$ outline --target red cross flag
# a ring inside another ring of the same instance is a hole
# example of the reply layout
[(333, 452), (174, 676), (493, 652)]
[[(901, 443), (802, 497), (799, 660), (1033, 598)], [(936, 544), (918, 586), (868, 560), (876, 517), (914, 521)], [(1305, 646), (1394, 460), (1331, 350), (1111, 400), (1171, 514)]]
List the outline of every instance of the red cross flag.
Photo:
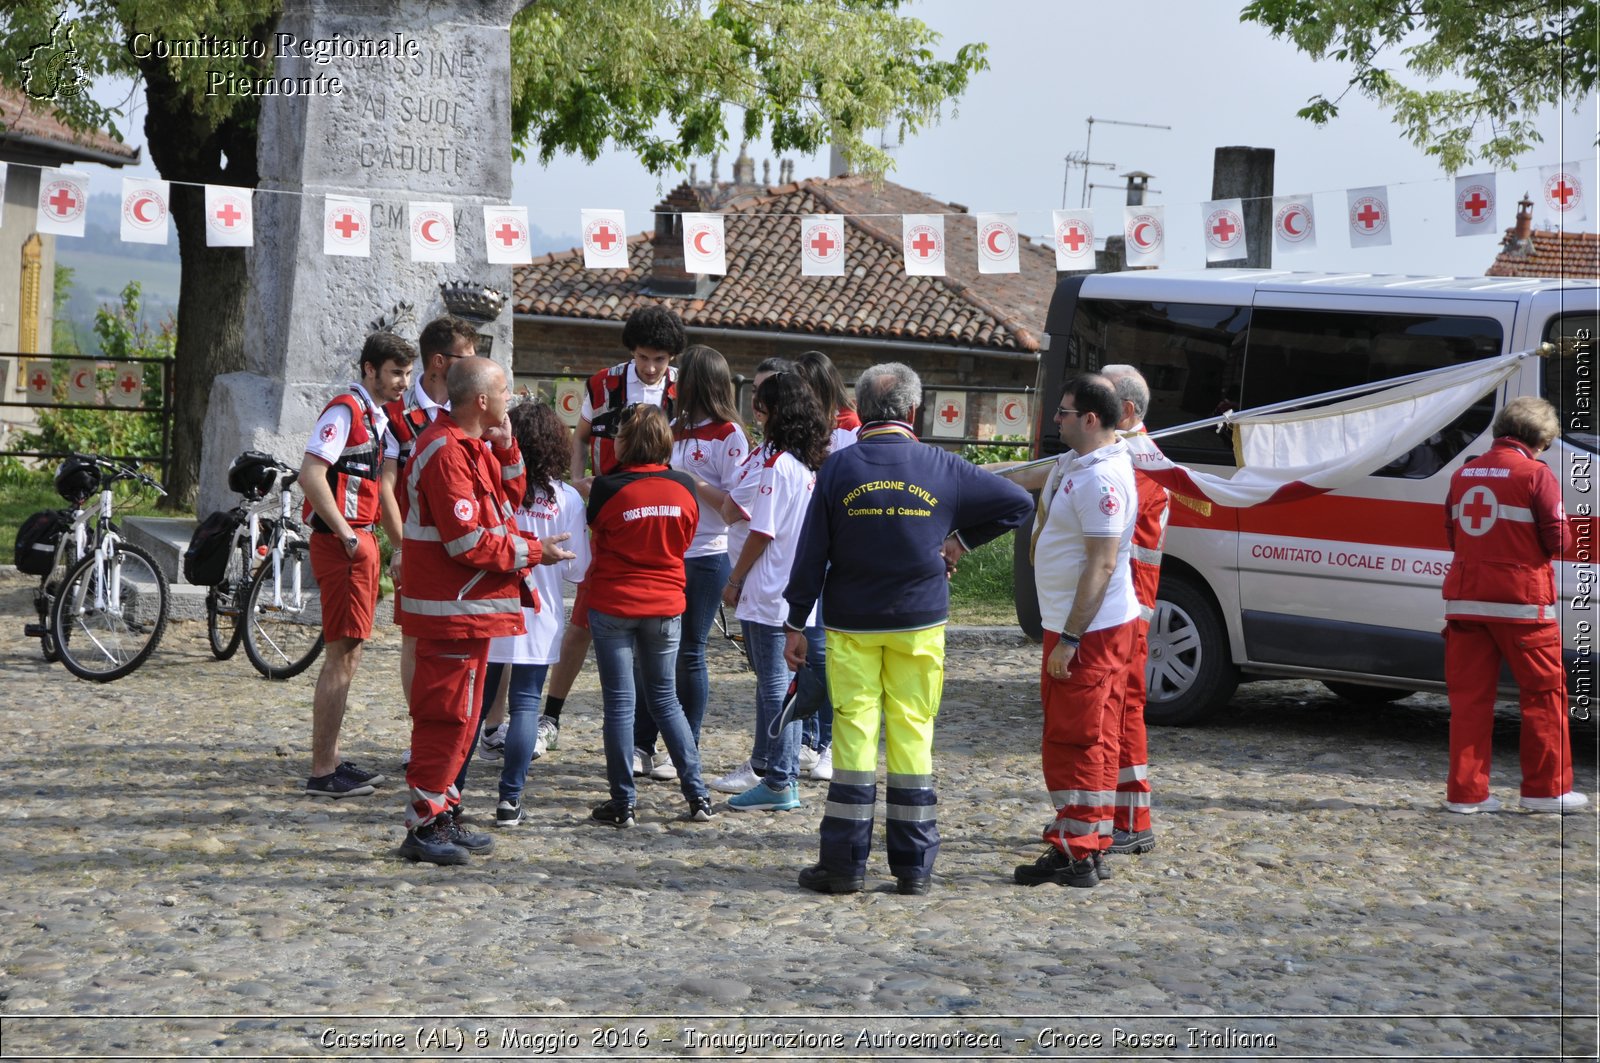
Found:
[(253, 189), (239, 187), (206, 185), (204, 193), (207, 246), (249, 247), (253, 245)]
[(456, 240), (453, 206), (446, 202), (419, 201), (408, 203), (408, 225), (410, 261), (454, 263), (456, 259)]
[(727, 273), (724, 219), (720, 214), (700, 213), (683, 213), (683, 235), (684, 267), (688, 273), (722, 275)]
[(525, 206), (485, 206), (483, 210), (485, 236), (487, 247), (487, 261), (492, 264), (522, 265), (531, 262), (531, 235)]
[(114, 381), (108, 394), (112, 405), (128, 407), (136, 407), (142, 404), (143, 374), (139, 365), (124, 365), (119, 367)]
[(74, 360), (68, 364), (67, 399), (68, 403), (93, 404), (98, 398), (95, 362), (86, 360)]
[(1316, 246), (1316, 236), (1313, 195), (1309, 193), (1296, 195), (1276, 196), (1272, 202), (1273, 224), (1273, 250), (1275, 255), (1300, 253), (1314, 250)]
[(1158, 267), (1163, 264), (1165, 256), (1164, 225), (1164, 208), (1146, 205), (1124, 206), (1125, 259), (1127, 267)]
[(927, 415), (928, 435), (932, 437), (955, 438), (964, 438), (966, 433), (967, 407), (967, 393), (960, 391), (934, 393), (934, 402)]
[(1500, 235), (1496, 225), (1496, 181), (1493, 173), (1458, 176), (1455, 182), (1455, 233), (1457, 237), (1491, 234)]
[(581, 229), (583, 241), (585, 269), (605, 269), (610, 268), (625, 269), (629, 268), (624, 211), (611, 209), (581, 209)]
[(165, 245), (168, 241), (168, 226), (170, 195), (168, 182), (157, 179), (124, 176), (122, 180), (121, 240), (127, 242)]
[(843, 217), (837, 214), (818, 214), (801, 217), (801, 272), (803, 276), (844, 276), (845, 239)]
[(1347, 190), (1347, 220), (1350, 244), (1353, 249), (1391, 245), (1391, 223), (1389, 202), (1386, 186), (1372, 186)]
[(942, 215), (919, 214), (905, 214), (903, 218), (903, 248), (906, 273), (911, 276), (945, 276), (945, 250), (944, 219)]
[(1052, 228), (1057, 270), (1064, 271), (1090, 270), (1095, 267), (1094, 224), (1092, 210), (1053, 210), (1052, 215)]
[(40, 171), (35, 230), (40, 234), (79, 237), (84, 236), (89, 177), (87, 173), (75, 170), (46, 168)]
[(1248, 256), (1247, 243), (1242, 203), (1239, 198), (1205, 202), (1201, 207), (1203, 222), (1203, 236), (1207, 262), (1221, 262), (1243, 259)]
[(1026, 434), (1031, 426), (1028, 398), (1022, 394), (1007, 394), (1003, 393), (996, 396), (996, 434), (1001, 435)]
[(579, 380), (563, 380), (557, 382), (555, 386), (553, 404), (555, 411), (565, 424), (576, 428), (582, 408), (584, 383)]
[(980, 212), (976, 216), (979, 274), (1012, 274), (1020, 272), (1020, 260), (1017, 230), (1017, 214), (1013, 212), (1003, 213), (990, 213)]
[(1588, 190), (1584, 166), (1580, 163), (1564, 163), (1558, 165), (1541, 167), (1539, 172), (1541, 193), (1541, 202), (1559, 224), (1586, 221), (1588, 217)]
[(28, 403), (48, 403), (53, 401), (51, 363), (44, 359), (32, 359), (24, 362), (22, 375)]
[(324, 236), (324, 254), (336, 256), (371, 257), (371, 206), (368, 198), (328, 196), (325, 200), (323, 220)]

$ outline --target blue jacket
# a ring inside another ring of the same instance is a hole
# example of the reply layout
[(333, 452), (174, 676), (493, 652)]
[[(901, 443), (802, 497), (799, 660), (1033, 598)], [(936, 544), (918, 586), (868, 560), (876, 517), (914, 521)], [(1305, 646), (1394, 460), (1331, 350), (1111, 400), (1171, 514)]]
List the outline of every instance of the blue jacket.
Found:
[(1030, 494), (1008, 480), (913, 438), (907, 425), (879, 421), (862, 427), (858, 444), (832, 454), (819, 471), (784, 596), (790, 607), (788, 628), (800, 631), (820, 593), (825, 627), (845, 631), (910, 631), (944, 623), (948, 616), (948, 583), (940, 547), (953, 531), (970, 550), (1024, 524), (1034, 509)]

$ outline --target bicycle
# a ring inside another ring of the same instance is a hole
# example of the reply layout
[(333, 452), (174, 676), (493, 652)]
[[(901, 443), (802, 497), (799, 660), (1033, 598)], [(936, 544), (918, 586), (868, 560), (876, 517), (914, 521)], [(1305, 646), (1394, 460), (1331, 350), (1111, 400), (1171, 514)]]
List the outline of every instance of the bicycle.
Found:
[[(50, 549), (52, 558), (44, 567), (25, 569), (40, 575), (40, 582), (33, 595), (37, 622), (25, 624), (24, 637), (39, 637), (44, 660), (53, 663), (59, 659), (57, 644), (51, 629), (51, 619), (57, 595), (69, 572), (97, 541), (97, 526), (87, 520), (83, 502), (99, 488), (101, 479), (100, 468), (92, 458), (74, 455), (59, 468), (54, 481), (57, 492), (72, 507), (67, 510), (44, 511), (29, 518), (30, 522), (43, 518), (51, 524), (50, 532), (40, 536), (33, 546), (35, 550)], [(53, 535), (53, 545), (46, 547), (49, 537)]]
[[(81, 545), (81, 555), (69, 571), (52, 603), (48, 635), (53, 639), (61, 663), (77, 677), (108, 683), (131, 673), (149, 658), (164, 632), (170, 606), (167, 578), (146, 551), (123, 539), (113, 519), (115, 484), (131, 481), (165, 495), (158, 481), (128, 465), (97, 456), (81, 455), (69, 460), (92, 463), (98, 473), (99, 507), (79, 511), (69, 532), (75, 547)], [(94, 545), (89, 545), (88, 524), (94, 523)]]
[[(288, 492), (297, 476), (291, 468), (262, 452), (247, 451), (234, 460), (228, 471), (228, 487), (242, 496), (243, 505), (206, 519), (186, 554), (185, 573), (187, 579), (208, 583), (206, 606), (208, 643), (215, 659), (223, 661), (231, 659), (244, 639), (245, 625), (241, 623), (246, 599), (258, 567), (269, 551), (263, 540), (272, 527), (272, 518), (288, 510)], [(212, 566), (210, 549), (195, 553), (210, 524), (220, 516), (227, 541), (220, 559), (223, 568), (219, 576), (200, 578), (197, 573)]]
[[(291, 489), (299, 473), (275, 461), (270, 466), (270, 479), (278, 489), (277, 518), (260, 522), (261, 512), (272, 504), (264, 504), (254, 511), (247, 509), (245, 532), (250, 556), (265, 555), (251, 578), (239, 615), (243, 620), (243, 642), (248, 660), (268, 679), (283, 680), (300, 674), (316, 660), (323, 649), (321, 594), (310, 577), (309, 542), (304, 528), (293, 515)], [(237, 552), (232, 559), (241, 561), (239, 579), (244, 580), (243, 552)], [(265, 545), (258, 536), (265, 534)]]

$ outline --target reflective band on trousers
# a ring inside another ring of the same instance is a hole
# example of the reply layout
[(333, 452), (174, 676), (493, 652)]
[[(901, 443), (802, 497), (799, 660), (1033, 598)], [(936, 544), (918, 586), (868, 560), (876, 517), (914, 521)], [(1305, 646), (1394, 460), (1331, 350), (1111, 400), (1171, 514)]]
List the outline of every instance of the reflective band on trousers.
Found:
[(1143, 791), (1120, 792), (1117, 795), (1116, 808), (1130, 808), (1149, 807), (1151, 803), (1151, 794)]
[(520, 611), (520, 599), (516, 597), (491, 599), (449, 600), (440, 601), (416, 599), (406, 596), (400, 596), (404, 611), (419, 615), (442, 616), (486, 615)]
[(1140, 619), (1146, 623), (1152, 623), (1157, 611), (1152, 607), (1141, 604), (1139, 607)]
[(871, 785), (875, 783), (876, 775), (875, 771), (850, 771), (836, 768), (833, 777), (834, 782), (846, 785)]
[(1541, 620), (1548, 619), (1546, 612), (1551, 606), (1541, 605), (1461, 600), (1445, 600), (1445, 612), (1447, 616), (1458, 614), (1505, 619), (1518, 619)]
[(1050, 826), (1050, 832), (1063, 837), (1101, 834), (1110, 835), (1113, 829), (1112, 820), (1108, 819), (1093, 821), (1087, 821), (1071, 819), (1058, 819)]
[(1050, 791), (1051, 800), (1057, 808), (1073, 805), (1094, 807), (1111, 804), (1115, 796), (1115, 791), (1062, 790), (1064, 791)]
[[(887, 786), (904, 789), (927, 789), (933, 787), (933, 778), (931, 774), (899, 774), (891, 772), (887, 774)], [(839, 775), (836, 771), (835, 778)]]
[(886, 819), (907, 822), (930, 822), (937, 819), (937, 805), (911, 805), (888, 803), (886, 807)]
[(1159, 567), (1162, 561), (1163, 551), (1156, 549), (1151, 549), (1135, 545), (1131, 547), (1132, 559), (1148, 565)]
[(831, 801), (825, 803), (824, 816), (848, 820), (866, 821), (870, 822), (874, 817), (874, 804), (859, 804)]
[(1148, 770), (1147, 765), (1133, 765), (1119, 769), (1118, 778), (1119, 783), (1138, 781), (1142, 781), (1148, 778)]

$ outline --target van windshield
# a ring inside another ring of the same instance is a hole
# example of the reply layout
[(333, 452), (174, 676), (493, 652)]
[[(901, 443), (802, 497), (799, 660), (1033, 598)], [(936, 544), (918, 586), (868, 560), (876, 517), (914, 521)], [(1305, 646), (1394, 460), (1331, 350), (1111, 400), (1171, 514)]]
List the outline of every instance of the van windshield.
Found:
[(1561, 421), (1563, 441), (1587, 451), (1597, 453), (1596, 400), (1596, 370), (1595, 339), (1600, 330), (1600, 313), (1588, 311), (1558, 315), (1548, 324), (1543, 340), (1557, 345), (1557, 353), (1544, 362), (1543, 396), (1556, 407)]

